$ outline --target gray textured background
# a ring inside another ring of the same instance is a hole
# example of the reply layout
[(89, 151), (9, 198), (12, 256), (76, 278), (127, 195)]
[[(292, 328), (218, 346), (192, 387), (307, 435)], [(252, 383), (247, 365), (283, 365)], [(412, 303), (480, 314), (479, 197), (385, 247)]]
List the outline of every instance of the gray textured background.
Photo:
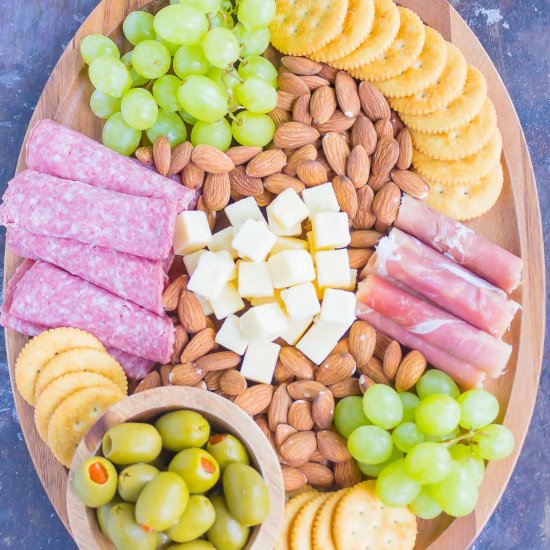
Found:
[[(517, 108), (529, 145), (538, 183), (545, 234), (550, 216), (550, 140), (547, 114), (550, 110), (550, 2), (546, 0), (491, 0), (479, 1), (453, 0), (452, 2), (480, 39), (498, 68)], [(13, 174), (19, 149), (29, 120), (42, 89), (58, 58), (76, 30), (96, 4), (97, 0), (0, 0), (0, 185), (3, 189)], [(75, 547), (54, 512), (35, 473), (22, 436), (13, 403), (5, 360), (4, 342), (1, 338), (0, 348), (0, 549), (71, 549)], [(550, 410), (548, 406), (550, 375), (545, 367), (533, 420), (526, 443), (511, 481), (495, 513), (472, 548), (492, 550), (540, 550), (550, 548), (550, 477), (548, 466), (550, 431)], [(0, 253), (3, 257), (4, 238), (2, 232)]]

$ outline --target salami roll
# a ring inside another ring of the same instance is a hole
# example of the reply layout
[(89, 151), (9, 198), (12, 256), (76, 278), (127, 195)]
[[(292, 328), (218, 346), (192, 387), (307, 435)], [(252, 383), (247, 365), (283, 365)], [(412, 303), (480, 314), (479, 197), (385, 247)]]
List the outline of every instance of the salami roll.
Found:
[(157, 315), (46, 262), (38, 261), (27, 270), (17, 284), (9, 310), (10, 315), (25, 322), (50, 328), (59, 327), (73, 327), (88, 331), (101, 340), (105, 345), (119, 349), (129, 354), (162, 363), (169, 363), (174, 341), (174, 327), (169, 317)]
[(35, 260), (43, 260), (53, 264), (106, 290), (158, 314), (162, 313), (162, 293), (168, 280), (162, 261), (156, 262), (137, 256), (102, 247), (82, 243), (75, 240), (36, 234), (19, 228), (10, 228), (7, 233), (6, 245), (8, 249), (21, 256)]
[(36, 234), (75, 239), (80, 242), (96, 246), (102, 246), (153, 260), (165, 260), (171, 251), (176, 215), (175, 205), (162, 200), (127, 195), (94, 187), (84, 183), (66, 180), (31, 170), (25, 170), (11, 181), (3, 198), (5, 203), (0, 207), (0, 222), (7, 227), (23, 228)]
[(70, 180), (78, 181), (109, 190), (137, 196), (162, 199), (175, 204), (178, 212), (191, 208), (196, 198), (195, 192), (190, 190), (174, 181), (148, 169), (131, 159), (123, 156), (82, 134), (58, 124), (51, 120), (42, 120), (36, 124), (31, 133), (26, 146), (26, 163), (28, 168), (54, 176)]

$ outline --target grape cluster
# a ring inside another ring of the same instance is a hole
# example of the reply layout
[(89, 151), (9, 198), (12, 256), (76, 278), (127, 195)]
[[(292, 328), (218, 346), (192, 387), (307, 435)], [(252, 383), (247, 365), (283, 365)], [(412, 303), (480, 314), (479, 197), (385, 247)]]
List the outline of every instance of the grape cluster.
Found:
[(409, 506), (414, 513), (424, 519), (431, 519), (444, 512), (457, 518), (473, 512), (478, 498), (478, 488), (484, 476), (485, 461), (503, 459), (514, 449), (514, 436), (506, 427), (493, 423), (499, 412), (498, 401), (490, 392), (477, 389), (467, 391), (461, 394), (455, 382), (443, 372), (434, 369), (426, 372), (416, 384), (416, 394), (409, 392), (397, 392), (389, 386), (379, 384), (371, 385), (362, 397), (353, 396), (342, 399), (335, 408), (334, 423), (339, 433), (347, 439), (348, 448), (364, 475), (377, 478), (376, 489), (380, 500), (387, 506)]
[(226, 151), (234, 138), (241, 145), (265, 146), (271, 141), (276, 126), (267, 114), (277, 105), (277, 70), (262, 54), (269, 45), (270, 35), (268, 26), (275, 14), (275, 0), (236, 0), (236, 5), (230, 0), (174, 0), (155, 15), (142, 11), (129, 13), (123, 24), (124, 36), (135, 48), (121, 57), (119, 49), (109, 37), (96, 34), (87, 36), (81, 43), (81, 55), (89, 67), (89, 77), (95, 89), (91, 97), (90, 106), (95, 115), (106, 120), (102, 136), (105, 145), (124, 155), (131, 155), (141, 143), (143, 130), (152, 144), (161, 135), (166, 136), (172, 147), (187, 139), (187, 125), (192, 126), (191, 141), (194, 146), (205, 143)]

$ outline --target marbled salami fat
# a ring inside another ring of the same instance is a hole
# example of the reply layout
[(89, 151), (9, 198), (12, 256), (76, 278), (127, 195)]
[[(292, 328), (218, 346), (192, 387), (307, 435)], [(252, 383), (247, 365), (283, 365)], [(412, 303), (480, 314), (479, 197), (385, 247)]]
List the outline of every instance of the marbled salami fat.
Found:
[(38, 261), (24, 274), (16, 286), (9, 312), (13, 316), (23, 321), (52, 328), (65, 326), (83, 329), (93, 334), (105, 344), (122, 350), (127, 353), (153, 361), (168, 363), (171, 356), (174, 339), (174, 327), (169, 317), (157, 315), (46, 262)]
[(24, 229), (12, 227), (8, 230), (6, 244), (8, 249), (21, 256), (35, 260), (43, 260), (53, 264), (106, 290), (158, 314), (162, 313), (162, 294), (168, 278), (164, 270), (163, 262), (156, 262), (137, 256), (102, 247), (85, 244), (75, 240), (32, 233)]
[(4, 203), (0, 208), (0, 222), (8, 227), (23, 228), (37, 234), (74, 239), (80, 242), (96, 246), (102, 246), (153, 260), (163, 260), (168, 257), (171, 251), (175, 223), (176, 211), (174, 204), (158, 199), (133, 196), (97, 188), (81, 182), (66, 180), (31, 170), (25, 170), (11, 181), (3, 197)]
[(174, 181), (148, 169), (136, 162), (115, 152), (86, 136), (49, 120), (42, 120), (36, 124), (31, 133), (26, 146), (26, 163), (28, 168), (66, 179), (84, 182), (97, 187), (132, 195), (162, 199), (176, 204), (178, 212), (190, 208), (195, 198), (195, 193)]

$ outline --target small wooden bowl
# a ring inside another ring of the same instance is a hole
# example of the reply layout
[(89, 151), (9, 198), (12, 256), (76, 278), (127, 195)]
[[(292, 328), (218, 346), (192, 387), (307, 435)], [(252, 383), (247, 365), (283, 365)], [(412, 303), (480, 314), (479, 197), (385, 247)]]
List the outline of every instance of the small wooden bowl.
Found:
[(112, 406), (107, 413), (94, 424), (78, 447), (72, 463), (67, 490), (66, 501), (71, 532), (80, 550), (114, 550), (114, 545), (104, 538), (97, 523), (94, 510), (85, 506), (72, 490), (72, 477), (75, 466), (84, 460), (99, 453), (103, 435), (113, 426), (129, 421), (145, 421), (170, 411), (181, 409), (187, 409), (199, 412), (210, 422), (214, 430), (232, 433), (243, 443), (247, 450), (252, 464), (262, 475), (268, 487), (270, 498), (270, 514), (263, 523), (252, 530), (245, 550), (263, 550), (274, 547), (282, 523), (284, 507), (284, 487), (279, 462), (270, 444), (253, 420), (245, 413), (231, 402), (213, 393), (193, 388), (172, 386), (153, 389), (136, 394)]

